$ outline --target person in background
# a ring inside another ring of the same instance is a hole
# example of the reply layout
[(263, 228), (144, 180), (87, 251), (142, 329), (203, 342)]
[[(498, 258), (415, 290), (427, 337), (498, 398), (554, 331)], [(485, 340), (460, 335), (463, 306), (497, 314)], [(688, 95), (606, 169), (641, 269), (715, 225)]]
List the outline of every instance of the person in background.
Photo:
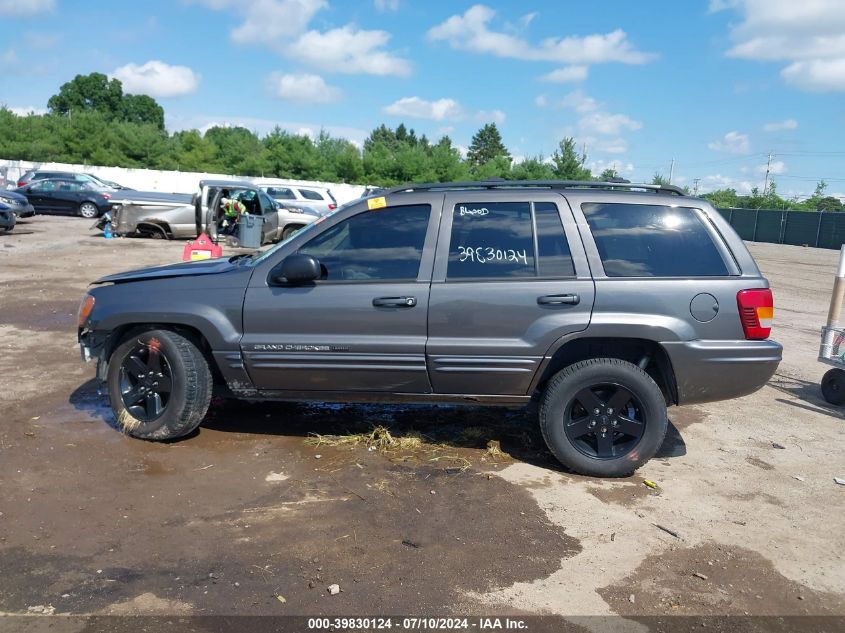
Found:
[(239, 216), (247, 213), (245, 205), (238, 200), (227, 196), (228, 192), (224, 192), (224, 197), (221, 198), (221, 208), (223, 212), (222, 232), (228, 234), (235, 234), (237, 223)]

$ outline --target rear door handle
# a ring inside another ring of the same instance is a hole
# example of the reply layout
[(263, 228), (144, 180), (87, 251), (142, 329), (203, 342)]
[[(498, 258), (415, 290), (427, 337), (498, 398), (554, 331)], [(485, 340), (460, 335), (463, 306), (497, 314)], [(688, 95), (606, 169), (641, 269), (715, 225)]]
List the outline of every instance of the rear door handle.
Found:
[(382, 297), (374, 298), (372, 302), (374, 307), (397, 307), (408, 308), (416, 306), (417, 302), (416, 297), (401, 296), (403, 297)]
[(580, 303), (580, 296), (577, 294), (561, 294), (557, 295), (549, 295), (538, 297), (536, 302), (540, 305), (561, 305), (565, 304), (572, 305), (576, 305)]

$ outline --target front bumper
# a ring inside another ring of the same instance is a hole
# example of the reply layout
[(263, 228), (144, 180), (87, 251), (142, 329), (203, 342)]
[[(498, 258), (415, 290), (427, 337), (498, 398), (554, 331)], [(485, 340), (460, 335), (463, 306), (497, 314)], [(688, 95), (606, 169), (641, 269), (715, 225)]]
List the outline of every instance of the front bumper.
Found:
[(26, 204), (28, 205), (24, 205), (12, 207), (12, 209), (17, 217), (22, 218), (26, 218), (34, 216), (36, 212), (34, 208), (31, 204)]
[(677, 385), (678, 404), (694, 404), (736, 398), (755, 392), (767, 383), (776, 370), (782, 358), (782, 346), (773, 340), (746, 341), (694, 341), (661, 343), (671, 361)]

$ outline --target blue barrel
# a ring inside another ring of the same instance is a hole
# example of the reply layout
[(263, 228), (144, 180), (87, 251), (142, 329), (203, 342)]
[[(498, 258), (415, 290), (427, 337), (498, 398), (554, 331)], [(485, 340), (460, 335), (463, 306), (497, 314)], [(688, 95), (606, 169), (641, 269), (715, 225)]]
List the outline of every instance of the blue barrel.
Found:
[(240, 243), (240, 247), (247, 248), (260, 248), (262, 243), (262, 231), (264, 219), (261, 215), (243, 214), (238, 219), (238, 238)]

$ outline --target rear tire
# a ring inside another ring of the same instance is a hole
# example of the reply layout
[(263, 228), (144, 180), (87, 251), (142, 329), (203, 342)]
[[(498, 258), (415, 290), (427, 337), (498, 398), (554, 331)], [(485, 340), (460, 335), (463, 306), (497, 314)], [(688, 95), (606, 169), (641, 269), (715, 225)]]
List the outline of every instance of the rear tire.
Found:
[(822, 378), (821, 385), (822, 394), (825, 400), (829, 403), (838, 406), (845, 404), (845, 370), (834, 368), (827, 371)]
[(599, 358), (578, 362), (558, 372), (549, 382), (542, 397), (539, 417), (542, 434), (549, 449), (562, 464), (576, 473), (599, 477), (621, 477), (630, 475), (653, 456), (663, 443), (668, 426), (666, 402), (659, 387), (646, 372), (635, 365), (619, 359)]
[(289, 226), (284, 229), (282, 233), (282, 240), (286, 240), (294, 234), (303, 228), (303, 226), (297, 225), (295, 226)]
[(119, 427), (133, 437), (150, 440), (166, 440), (185, 436), (199, 426), (208, 409), (212, 392), (212, 376), (205, 357), (195, 344), (180, 334), (166, 330), (149, 330), (129, 337), (116, 348), (109, 361), (107, 380), (111, 406)]
[(93, 219), (98, 217), (100, 213), (98, 207), (94, 204), (90, 202), (84, 202), (79, 205), (78, 213), (81, 217), (89, 219)]

